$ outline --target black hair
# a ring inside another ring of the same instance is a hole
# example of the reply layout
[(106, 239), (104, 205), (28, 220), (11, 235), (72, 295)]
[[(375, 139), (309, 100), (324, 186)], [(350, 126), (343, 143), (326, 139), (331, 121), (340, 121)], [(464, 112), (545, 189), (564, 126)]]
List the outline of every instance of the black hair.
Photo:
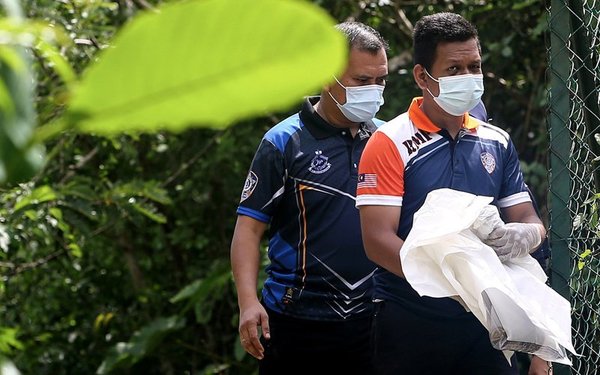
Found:
[(367, 25), (356, 21), (347, 21), (336, 25), (336, 28), (346, 36), (349, 44), (349, 49), (355, 48), (359, 50), (366, 51), (376, 54), (379, 50), (384, 49), (386, 52), (389, 48), (387, 41), (382, 37), (378, 31)]
[(476, 38), (478, 47), (480, 50), (477, 28), (459, 14), (447, 12), (442, 12), (422, 17), (416, 24), (413, 31), (413, 40), (414, 64), (419, 64), (429, 71), (434, 61), (437, 48), (440, 43), (449, 42), (463, 42)]

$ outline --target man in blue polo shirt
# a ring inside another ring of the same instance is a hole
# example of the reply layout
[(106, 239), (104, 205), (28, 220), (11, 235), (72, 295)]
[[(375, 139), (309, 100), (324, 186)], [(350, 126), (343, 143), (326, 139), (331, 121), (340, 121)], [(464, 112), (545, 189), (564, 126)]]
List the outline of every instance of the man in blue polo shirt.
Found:
[[(535, 250), (545, 236), (545, 229), (535, 211), (521, 172), (515, 148), (507, 132), (469, 116), (469, 112), (479, 103), (483, 90), (480, 47), (476, 28), (458, 14), (440, 13), (424, 17), (416, 23), (413, 35), (414, 49), (414, 79), (422, 91), (422, 97), (413, 99), (408, 111), (383, 125), (371, 137), (363, 154), (359, 168), (359, 181), (357, 194), (364, 244), (368, 257), (380, 266), (374, 275), (375, 285), (374, 298), (378, 301), (374, 321), (374, 374), (516, 375), (516, 363), (509, 364), (502, 352), (492, 347), (487, 331), (474, 315), (452, 298), (421, 297), (404, 278), (399, 252), (412, 226), (414, 213), (422, 206), (428, 193), (439, 188), (449, 188), (494, 198), (493, 203), (500, 208), (507, 224), (498, 227), (482, 240), (495, 250), (500, 259), (523, 256)], [(528, 373), (537, 374), (548, 369), (548, 364), (536, 359)]]
[[(349, 40), (349, 60), (345, 71), (322, 90), (320, 97), (307, 98), (299, 112), (271, 128), (264, 136), (253, 159), (241, 196), (237, 221), (231, 247), (231, 263), (238, 296), (240, 315), (239, 329), (241, 344), (247, 352), (259, 359), (259, 374), (369, 374), (370, 355), (369, 340), (373, 305), (371, 300), (372, 276), (377, 266), (366, 258), (362, 242), (358, 212), (355, 206), (359, 159), (367, 141), (376, 128), (375, 115), (383, 101), (383, 90), (388, 72), (386, 51), (388, 45), (374, 29), (357, 22), (346, 22), (336, 26)], [(269, 238), (267, 275), (260, 300), (256, 292), (261, 259), (260, 242), (267, 228)]]

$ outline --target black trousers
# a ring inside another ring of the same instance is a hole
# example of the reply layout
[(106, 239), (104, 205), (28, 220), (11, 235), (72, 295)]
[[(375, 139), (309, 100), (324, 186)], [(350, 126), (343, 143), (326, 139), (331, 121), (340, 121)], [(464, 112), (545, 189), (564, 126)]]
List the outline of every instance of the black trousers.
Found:
[(491, 345), (487, 331), (473, 314), (468, 314), (463, 318), (434, 318), (414, 313), (397, 303), (387, 301), (377, 302), (373, 326), (373, 352), (374, 374), (385, 375), (518, 375), (518, 370), (514, 354), (509, 363), (501, 351), (494, 349)]
[(262, 343), (265, 347), (265, 356), (259, 363), (259, 375), (291, 375), (295, 374), (310, 375), (372, 375), (370, 356), (371, 352), (370, 347), (371, 317), (341, 321), (319, 321), (298, 319), (268, 311), (271, 339), (267, 341), (262, 338)]

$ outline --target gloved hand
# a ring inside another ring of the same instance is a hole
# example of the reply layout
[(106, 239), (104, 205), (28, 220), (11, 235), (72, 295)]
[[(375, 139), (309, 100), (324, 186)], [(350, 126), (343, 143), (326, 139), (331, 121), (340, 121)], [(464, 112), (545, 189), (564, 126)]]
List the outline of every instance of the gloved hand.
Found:
[(496, 206), (492, 205), (486, 205), (480, 212), (477, 218), (470, 227), (472, 231), (480, 240), (485, 241), (493, 230), (500, 227), (504, 225), (504, 223), (500, 217), (499, 211)]
[(487, 239), (482, 239), (482, 241), (493, 249), (497, 254), (501, 261), (505, 261), (512, 258), (522, 257), (530, 253), (530, 251), (540, 245), (542, 241), (542, 237), (540, 224), (532, 223), (520, 223), (512, 222), (496, 228), (489, 235)]

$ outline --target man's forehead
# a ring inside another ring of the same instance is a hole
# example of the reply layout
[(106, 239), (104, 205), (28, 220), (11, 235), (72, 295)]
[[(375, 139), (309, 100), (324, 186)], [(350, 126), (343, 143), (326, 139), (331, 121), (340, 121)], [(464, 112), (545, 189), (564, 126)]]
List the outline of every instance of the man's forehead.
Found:
[(438, 43), (437, 48), (436, 46), (436, 51), (443, 51), (447, 53), (465, 51), (474, 51), (479, 53), (479, 45), (476, 39), (468, 39), (470, 40), (462, 41), (442, 42)]
[(351, 55), (347, 67), (346, 72), (353, 76), (362, 75), (366, 77), (378, 77), (387, 74), (387, 57), (384, 51), (374, 54), (371, 52), (364, 52), (357, 54)]
[(437, 44), (436, 53), (436, 60), (448, 62), (462, 62), (466, 59), (471, 60), (481, 60), (481, 57), (477, 43), (473, 41), (467, 41), (465, 42), (450, 42)]

